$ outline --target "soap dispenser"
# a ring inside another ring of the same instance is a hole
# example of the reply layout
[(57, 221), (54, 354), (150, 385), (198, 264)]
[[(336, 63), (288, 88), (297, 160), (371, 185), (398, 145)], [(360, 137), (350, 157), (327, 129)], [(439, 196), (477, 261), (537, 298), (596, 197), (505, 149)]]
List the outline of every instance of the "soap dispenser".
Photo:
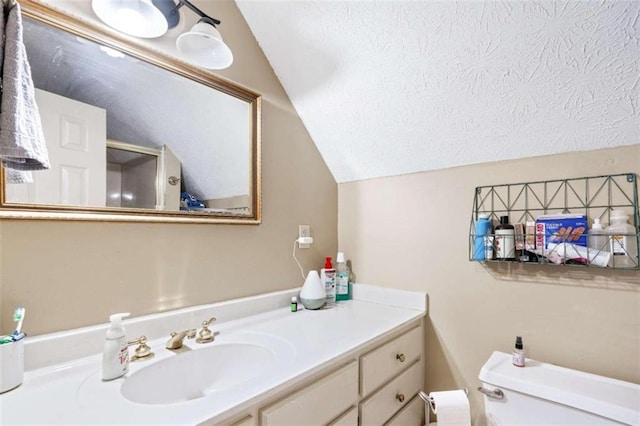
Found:
[(129, 358), (128, 347), (125, 335), (125, 330), (122, 324), (122, 318), (131, 315), (128, 313), (118, 313), (110, 316), (111, 325), (106, 334), (106, 338), (104, 346), (102, 368), (102, 379), (105, 381), (112, 380), (124, 376), (128, 371)]

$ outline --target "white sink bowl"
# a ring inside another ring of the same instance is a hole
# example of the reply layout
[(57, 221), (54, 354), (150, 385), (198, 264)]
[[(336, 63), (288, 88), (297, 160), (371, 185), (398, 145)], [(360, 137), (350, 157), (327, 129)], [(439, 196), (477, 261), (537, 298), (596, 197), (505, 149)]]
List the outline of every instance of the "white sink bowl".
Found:
[(167, 404), (183, 402), (203, 397), (214, 393), (228, 390), (248, 382), (273, 368), (277, 358), (276, 354), (266, 347), (251, 343), (223, 343), (213, 342), (209, 347), (178, 353), (171, 357), (163, 359), (143, 368), (127, 377), (121, 387), (121, 394), (130, 401), (143, 404)]

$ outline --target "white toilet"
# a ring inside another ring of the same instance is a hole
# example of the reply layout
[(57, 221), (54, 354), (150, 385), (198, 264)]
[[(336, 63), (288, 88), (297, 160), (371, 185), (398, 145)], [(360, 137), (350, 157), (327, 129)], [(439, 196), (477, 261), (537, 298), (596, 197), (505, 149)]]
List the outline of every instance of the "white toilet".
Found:
[(513, 366), (510, 353), (494, 352), (482, 368), (479, 375), (482, 385), (479, 389), (484, 395), (487, 425), (640, 425), (640, 385), (547, 364), (528, 359), (524, 368)]

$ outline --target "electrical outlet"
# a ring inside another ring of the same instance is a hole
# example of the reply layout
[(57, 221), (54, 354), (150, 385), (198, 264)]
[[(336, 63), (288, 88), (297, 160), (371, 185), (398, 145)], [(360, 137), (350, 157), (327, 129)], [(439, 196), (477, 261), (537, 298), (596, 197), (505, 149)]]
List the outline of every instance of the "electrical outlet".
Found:
[[(299, 225), (299, 238), (310, 237), (311, 237), (310, 229), (310, 225)], [(299, 242), (298, 247), (302, 249), (311, 247), (310, 246), (310, 244), (300, 244)]]

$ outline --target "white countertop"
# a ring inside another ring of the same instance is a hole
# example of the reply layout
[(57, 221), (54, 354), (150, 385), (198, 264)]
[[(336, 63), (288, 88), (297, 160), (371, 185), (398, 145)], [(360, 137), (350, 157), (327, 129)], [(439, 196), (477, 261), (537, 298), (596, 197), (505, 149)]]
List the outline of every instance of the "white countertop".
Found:
[[(335, 308), (316, 311), (302, 310), (292, 314), (287, 301), (295, 291), (274, 293), (281, 307), (234, 319), (216, 322), (210, 329), (221, 332), (213, 343), (199, 345), (193, 340), (185, 340), (185, 346), (193, 350), (199, 350), (216, 345), (239, 342), (255, 342), (263, 345), (277, 354), (275, 364), (247, 382), (228, 390), (210, 393), (202, 397), (178, 403), (158, 405), (142, 404), (129, 401), (120, 393), (120, 388), (126, 380), (138, 371), (165, 358), (181, 356), (164, 348), (169, 334), (159, 337), (147, 332), (155, 357), (148, 361), (131, 363), (128, 376), (108, 382), (101, 381), (101, 352), (53, 364), (42, 363), (43, 355), (38, 352), (69, 343), (64, 341), (65, 333), (33, 338), (36, 343), (31, 350), (26, 350), (26, 364), (38, 367), (25, 373), (23, 384), (15, 390), (0, 395), (0, 420), (1, 424), (108, 424), (195, 424), (206, 421), (222, 420), (266, 399), (276, 391), (300, 382), (306, 377), (357, 351), (365, 345), (383, 338), (403, 326), (426, 315), (426, 294), (355, 284), (354, 300), (339, 303)], [(153, 315), (154, 326), (147, 320), (129, 321), (135, 329), (158, 328), (157, 322), (173, 317), (170, 313)], [(197, 308), (197, 315), (201, 322), (210, 312), (224, 311), (223, 305), (233, 306), (236, 312), (239, 305), (227, 302)], [(99, 331), (104, 337), (106, 325), (69, 332), (70, 341), (90, 332), (92, 342)], [(245, 312), (259, 298), (264, 307), (265, 296), (240, 300)], [(138, 336), (129, 334), (129, 325), (124, 321), (129, 340)], [(210, 368), (224, 368), (224, 365), (211, 365)], [(176, 330), (184, 329), (173, 322)], [(93, 349), (101, 351), (101, 344)], [(187, 310), (180, 310), (182, 316)]]

